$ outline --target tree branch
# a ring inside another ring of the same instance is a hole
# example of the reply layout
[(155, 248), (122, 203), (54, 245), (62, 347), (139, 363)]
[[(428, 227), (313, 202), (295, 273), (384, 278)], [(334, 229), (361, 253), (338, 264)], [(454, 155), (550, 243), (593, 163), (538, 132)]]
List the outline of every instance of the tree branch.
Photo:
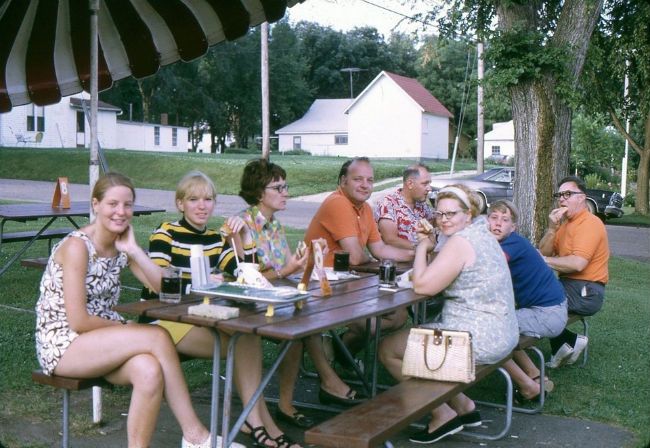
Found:
[[(630, 144), (637, 154), (641, 155), (644, 149), (640, 147), (629, 133), (625, 129), (617, 115), (614, 109), (608, 106), (608, 111), (613, 121), (614, 127), (619, 131)], [(650, 115), (649, 118), (650, 121)]]

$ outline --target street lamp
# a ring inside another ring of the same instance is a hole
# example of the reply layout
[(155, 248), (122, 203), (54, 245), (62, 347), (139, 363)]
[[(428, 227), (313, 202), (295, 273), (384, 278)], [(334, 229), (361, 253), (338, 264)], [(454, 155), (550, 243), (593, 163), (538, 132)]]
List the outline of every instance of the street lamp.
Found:
[(349, 73), (350, 87), (350, 98), (352, 99), (354, 98), (353, 93), (353, 86), (352, 73), (361, 72), (359, 71), (364, 71), (367, 69), (363, 69), (355, 67), (346, 67), (348, 68), (343, 68), (339, 70), (342, 72), (347, 72)]

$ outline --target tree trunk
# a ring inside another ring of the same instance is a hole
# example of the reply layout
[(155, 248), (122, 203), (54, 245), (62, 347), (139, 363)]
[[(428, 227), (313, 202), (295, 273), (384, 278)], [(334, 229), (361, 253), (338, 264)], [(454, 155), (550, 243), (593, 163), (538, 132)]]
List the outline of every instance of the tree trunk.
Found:
[(637, 171), (637, 183), (635, 209), (636, 213), (644, 215), (648, 215), (649, 211), (649, 187), (650, 155), (650, 113), (646, 117), (644, 137), (644, 146), (643, 150), (639, 151), (640, 159)]
[[(571, 109), (557, 94), (557, 78), (548, 72), (542, 79), (520, 82), (510, 87), (515, 135), (515, 164), (517, 171), (514, 188), (514, 201), (520, 210), (518, 229), (524, 236), (536, 243), (540, 240), (547, 224), (547, 217), (553, 204), (551, 195), (557, 183), (568, 171), (571, 136)], [(548, 46), (562, 49), (567, 56), (564, 68), (571, 83), (575, 88), (583, 66), (590, 38), (602, 6), (602, 0), (566, 0), (563, 5), (554, 35), (550, 38)], [(506, 32), (521, 28), (533, 31), (538, 28), (539, 17), (535, 2), (520, 2), (501, 1), (497, 8), (499, 27)]]

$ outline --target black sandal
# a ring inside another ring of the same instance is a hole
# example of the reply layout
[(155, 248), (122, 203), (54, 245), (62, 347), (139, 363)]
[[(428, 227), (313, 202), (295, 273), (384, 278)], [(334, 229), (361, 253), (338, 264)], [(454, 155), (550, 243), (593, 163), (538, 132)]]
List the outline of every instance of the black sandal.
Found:
[[(249, 433), (243, 432), (246, 435), (251, 438), (253, 442), (255, 447), (272, 448), (279, 446), (277, 440), (272, 438), (271, 437), (264, 426), (252, 427), (246, 420), (243, 426), (250, 431)], [(265, 442), (273, 442), (273, 445), (269, 445)]]
[(291, 448), (295, 446), (299, 447), (297, 448), (302, 448), (302, 445), (292, 439), (287, 435), (286, 434), (282, 434), (275, 439), (274, 439), (277, 445), (277, 448)]

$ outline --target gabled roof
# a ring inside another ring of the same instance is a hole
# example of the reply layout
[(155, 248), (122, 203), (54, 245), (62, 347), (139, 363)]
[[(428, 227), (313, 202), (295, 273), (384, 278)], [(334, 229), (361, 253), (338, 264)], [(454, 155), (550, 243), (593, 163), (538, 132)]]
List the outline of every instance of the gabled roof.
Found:
[(276, 131), (276, 134), (317, 133), (348, 133), (348, 117), (344, 112), (353, 99), (317, 99), (310, 107), (303, 117)]
[[(82, 101), (85, 103), (86, 107), (90, 108), (90, 99), (84, 99), (76, 97), (70, 97), (70, 106), (77, 108), (82, 108)], [(98, 101), (98, 110), (121, 112), (121, 109), (118, 107), (102, 101)]]
[(514, 140), (514, 130), (513, 119), (507, 122), (493, 123), (493, 130), (485, 133), (484, 137), (484, 141), (493, 140)]
[(384, 76), (392, 80), (412, 99), (421, 107), (422, 111), (435, 115), (444, 117), (453, 118), (453, 114), (436, 98), (416, 79), (410, 78), (385, 71), (382, 71), (364, 90), (345, 111), (347, 113), (360, 98), (362, 97)]

